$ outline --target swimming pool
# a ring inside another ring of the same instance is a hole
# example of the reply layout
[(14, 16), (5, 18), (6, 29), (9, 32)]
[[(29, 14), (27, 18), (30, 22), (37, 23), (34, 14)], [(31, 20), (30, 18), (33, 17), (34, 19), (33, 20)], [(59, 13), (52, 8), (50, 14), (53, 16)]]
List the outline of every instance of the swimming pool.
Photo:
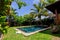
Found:
[(43, 27), (39, 26), (35, 26), (31, 27), (27, 27), (21, 28), (16, 28), (27, 33), (35, 32), (35, 31), (43, 29)]
[(39, 26), (29, 26), (31, 27), (27, 27), (17, 28), (18, 31), (26, 36), (29, 36), (30, 35), (38, 32), (41, 31), (48, 29), (47, 27)]

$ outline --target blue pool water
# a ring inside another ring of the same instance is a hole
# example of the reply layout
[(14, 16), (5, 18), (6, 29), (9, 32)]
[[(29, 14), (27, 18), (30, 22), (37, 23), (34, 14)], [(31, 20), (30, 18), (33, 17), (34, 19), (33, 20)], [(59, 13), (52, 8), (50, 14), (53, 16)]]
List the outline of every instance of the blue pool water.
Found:
[(33, 32), (39, 30), (43, 29), (45, 27), (39, 26), (32, 26), (34, 27), (29, 27), (17, 28), (18, 29), (23, 31), (27, 33)]

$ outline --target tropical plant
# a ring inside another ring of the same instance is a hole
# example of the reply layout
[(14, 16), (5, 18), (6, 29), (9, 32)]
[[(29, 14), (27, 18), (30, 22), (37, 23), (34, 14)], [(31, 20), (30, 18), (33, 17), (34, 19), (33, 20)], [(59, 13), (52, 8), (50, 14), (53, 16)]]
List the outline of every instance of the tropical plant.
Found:
[(6, 33), (7, 32), (7, 28), (10, 27), (6, 24), (8, 23), (4, 21), (6, 21), (6, 16), (1, 16), (0, 19), (0, 30), (2, 33)]
[(45, 14), (45, 10), (44, 7), (46, 6), (46, 2), (45, 2), (41, 0), (40, 1), (38, 4), (34, 4), (35, 9), (30, 9), (32, 10), (36, 13), (37, 13), (39, 19), (41, 20), (41, 16), (44, 12)]

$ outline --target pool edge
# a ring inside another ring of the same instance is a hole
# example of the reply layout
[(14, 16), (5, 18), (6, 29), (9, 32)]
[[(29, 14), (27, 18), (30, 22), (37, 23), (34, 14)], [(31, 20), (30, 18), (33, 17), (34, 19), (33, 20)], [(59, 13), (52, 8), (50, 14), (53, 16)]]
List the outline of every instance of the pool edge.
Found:
[(14, 29), (16, 30), (20, 33), (24, 35), (24, 36), (28, 36), (36, 33), (42, 31), (52, 28), (50, 27), (46, 28), (33, 32), (29, 33), (27, 33), (22, 31), (18, 29)]

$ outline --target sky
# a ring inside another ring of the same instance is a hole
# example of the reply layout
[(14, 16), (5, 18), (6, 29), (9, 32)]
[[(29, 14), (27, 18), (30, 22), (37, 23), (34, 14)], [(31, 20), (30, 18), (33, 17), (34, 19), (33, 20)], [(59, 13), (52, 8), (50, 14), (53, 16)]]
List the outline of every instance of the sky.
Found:
[(21, 0), (27, 4), (27, 6), (23, 7), (22, 6), (20, 10), (16, 2), (14, 0), (11, 4), (11, 6), (14, 10), (15, 9), (17, 10), (14, 12), (18, 12), (17, 13), (18, 16), (22, 16), (26, 14), (28, 14), (32, 11), (30, 10), (34, 8), (33, 4), (38, 4), (39, 2), (39, 0)]

